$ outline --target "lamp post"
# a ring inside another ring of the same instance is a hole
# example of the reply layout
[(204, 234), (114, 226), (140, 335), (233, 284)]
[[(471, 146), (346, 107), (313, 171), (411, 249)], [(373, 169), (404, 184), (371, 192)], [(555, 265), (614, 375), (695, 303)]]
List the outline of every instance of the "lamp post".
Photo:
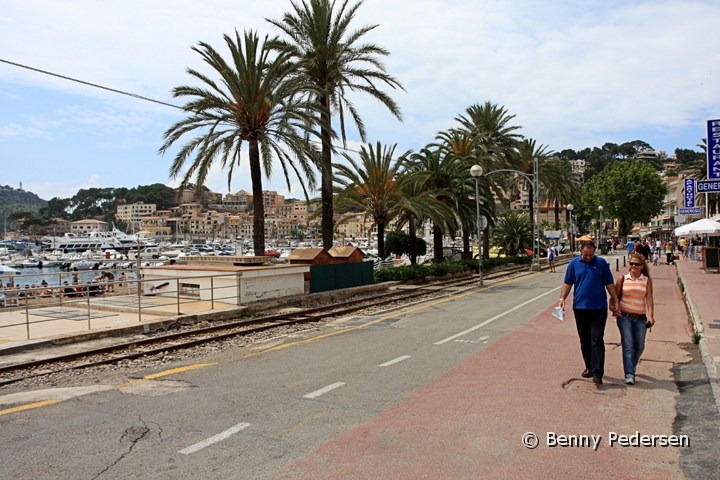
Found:
[(574, 257), (574, 226), (572, 214), (574, 207), (572, 204), (568, 204), (566, 208), (569, 213), (570, 219), (570, 226), (569, 230), (571, 253), (571, 258)]
[(483, 168), (478, 165), (473, 165), (470, 170), (471, 175), (475, 178), (476, 202), (477, 223), (478, 235), (478, 243), (479, 283), (479, 287), (483, 287), (482, 264), (481, 244), (482, 236), (482, 232), (486, 226), (487, 220), (485, 217), (480, 215), (479, 202), (479, 193), (478, 180), (483, 174)]
[(533, 198), (529, 200), (532, 202), (530, 212), (533, 224), (533, 262), (532, 271), (540, 271), (539, 258), (538, 231), (538, 223), (539, 215), (536, 213), (539, 205), (539, 177), (538, 158), (534, 157), (534, 170), (532, 175), (513, 169), (501, 169), (492, 171), (485, 174), (486, 176), (494, 173), (503, 172), (512, 172), (520, 175), (528, 181), (533, 186)]
[(602, 205), (598, 207), (599, 215), (599, 219), (598, 232), (599, 230), (598, 239), (598, 247), (602, 244), (603, 240), (603, 223), (604, 219), (603, 216), (604, 208)]

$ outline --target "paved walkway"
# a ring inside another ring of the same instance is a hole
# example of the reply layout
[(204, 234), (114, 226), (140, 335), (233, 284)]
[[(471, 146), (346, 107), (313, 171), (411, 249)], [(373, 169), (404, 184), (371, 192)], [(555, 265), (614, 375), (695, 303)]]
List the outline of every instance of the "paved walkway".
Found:
[[(609, 446), (609, 432), (625, 435), (671, 435), (676, 416), (675, 403), (678, 392), (671, 369), (677, 364), (689, 361), (691, 356), (681, 347), (692, 340), (674, 267), (657, 267), (653, 272), (656, 296), (656, 325), (648, 335), (645, 350), (639, 366), (636, 385), (625, 387), (618, 331), (614, 319), (609, 317), (606, 333), (606, 374), (604, 386), (597, 386), (580, 376), (583, 366), (572, 311), (563, 323), (550, 316), (551, 309), (541, 312), (521, 329), (507, 336), (389, 410), (345, 433), (279, 474), (277, 479), (367, 479), (382, 478), (405, 479), (432, 478), (472, 479), (481, 478), (685, 478), (679, 466), (680, 448)], [(552, 447), (548, 445), (548, 433), (560, 435), (593, 435), (602, 437), (597, 450), (590, 447)], [(539, 436), (539, 446), (534, 449), (525, 448), (521, 440), (528, 431)]]
[(711, 382), (717, 405), (720, 412), (720, 386), (718, 382), (720, 378), (720, 275), (716, 270), (707, 272), (702, 269), (702, 262), (687, 260), (681, 260), (677, 262), (678, 273), (683, 284), (687, 296), (691, 314), (694, 318), (700, 334), (702, 338), (700, 344)]

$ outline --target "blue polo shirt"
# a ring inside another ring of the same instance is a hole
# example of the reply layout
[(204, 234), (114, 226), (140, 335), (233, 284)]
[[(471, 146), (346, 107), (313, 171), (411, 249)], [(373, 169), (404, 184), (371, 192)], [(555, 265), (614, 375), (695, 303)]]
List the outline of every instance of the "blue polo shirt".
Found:
[(574, 292), (573, 309), (586, 309), (599, 310), (608, 308), (607, 298), (605, 286), (614, 283), (614, 280), (608, 264), (605, 260), (597, 256), (593, 256), (592, 260), (588, 262), (583, 261), (581, 257), (577, 257), (569, 263), (564, 280), (565, 284), (574, 285)]

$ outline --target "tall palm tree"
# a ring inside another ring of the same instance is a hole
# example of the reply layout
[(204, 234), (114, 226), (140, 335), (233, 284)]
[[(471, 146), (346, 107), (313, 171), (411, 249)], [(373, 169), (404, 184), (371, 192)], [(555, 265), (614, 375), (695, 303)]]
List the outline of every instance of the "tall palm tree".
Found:
[[(519, 144), (523, 137), (517, 132), (522, 127), (510, 124), (516, 115), (510, 115), (505, 107), (487, 101), (483, 105), (475, 104), (467, 108), (464, 115), (456, 117), (462, 128), (472, 133), (476, 138), (476, 145), (482, 149), (481, 154), (488, 156), (484, 164), (481, 164), (486, 172), (494, 170), (511, 168), (510, 159), (516, 154)], [(505, 175), (492, 176), (492, 191), (502, 198), (508, 189), (510, 176)], [(489, 235), (483, 235), (483, 251), (486, 256), (489, 252)], [(491, 216), (488, 223), (492, 225), (495, 217)]]
[(280, 54), (272, 58), (268, 38), (261, 42), (255, 32), (245, 32), (243, 39), (236, 30), (235, 37), (223, 35), (232, 59), (228, 62), (209, 44), (202, 42), (196, 47), (192, 47), (220, 77), (219, 82), (193, 69), (187, 69), (188, 73), (205, 85), (176, 87), (172, 90), (174, 98), (189, 97), (188, 102), (182, 107), (188, 116), (172, 125), (164, 134), (164, 142), (159, 151), (162, 155), (184, 136), (197, 132), (197, 136), (182, 145), (170, 169), (170, 177), (174, 179), (180, 176), (189, 158), (194, 155), (183, 176), (180, 189), (184, 189), (195, 175), (195, 189), (200, 192), (212, 164), (217, 160), (228, 173), (228, 189), (235, 169), (241, 163), (241, 147), (247, 142), (253, 197), (253, 240), (255, 252), (260, 256), (264, 251), (264, 210), (262, 194), (262, 170), (268, 178), (272, 172), (273, 155), (279, 160), (289, 188), (289, 170), (293, 170), (305, 188), (302, 172), (311, 189), (314, 185), (314, 175), (310, 158), (313, 154), (305, 138), (316, 128), (320, 107), (316, 104), (308, 105), (307, 96), (315, 88), (294, 74), (298, 68), (288, 61), (288, 54)]
[(360, 164), (348, 155), (343, 154), (350, 165), (334, 164), (337, 174), (335, 178), (337, 195), (336, 200), (339, 205), (359, 208), (372, 218), (378, 229), (378, 254), (380, 258), (384, 258), (384, 240), (385, 228), (400, 212), (399, 208), (403, 201), (403, 195), (399, 175), (399, 171), (402, 166), (403, 159), (409, 152), (401, 155), (399, 161), (392, 161), (396, 145), (388, 147), (377, 142), (375, 149), (370, 143), (367, 149), (363, 145), (359, 152)]
[[(466, 168), (466, 181), (461, 184), (463, 191), (454, 196), (453, 208), (462, 226), (463, 252), (463, 258), (471, 258), (469, 237), (471, 230), (476, 232), (477, 220), (477, 207), (475, 197), (475, 180), (469, 173), (472, 166), (476, 164), (482, 166), (485, 171), (489, 171), (495, 163), (493, 157), (489, 155), (479, 136), (465, 129), (450, 129), (437, 135), (435, 145), (447, 155), (455, 156), (460, 163), (460, 168)], [(480, 213), (488, 218), (490, 224), (494, 223), (495, 205), (488, 178), (483, 176), (478, 182), (478, 186)]]
[[(445, 204), (451, 209), (460, 204), (463, 198), (467, 198), (468, 194), (467, 183), (469, 170), (461, 157), (450, 154), (443, 148), (428, 146), (410, 156), (407, 163), (409, 172), (423, 185), (425, 191), (432, 191), (436, 199)], [(441, 222), (433, 221), (433, 237), (434, 259), (435, 263), (443, 262), (443, 232), (455, 232), (458, 227), (457, 217), (454, 215)]]
[(345, 111), (349, 113), (358, 129), (362, 141), (366, 143), (366, 131), (364, 123), (352, 102), (348, 98), (349, 92), (360, 92), (368, 94), (378, 100), (389, 109), (392, 114), (402, 121), (400, 109), (388, 95), (376, 87), (375, 82), (381, 82), (392, 88), (402, 88), (399, 82), (387, 73), (379, 58), (389, 55), (389, 51), (373, 43), (358, 44), (362, 37), (378, 25), (369, 25), (350, 32), (349, 27), (363, 1), (348, 6), (349, 0), (344, 0), (337, 9), (335, 0), (302, 0), (301, 2), (291, 1), (293, 11), (284, 14), (281, 20), (267, 20), (285, 34), (286, 39), (275, 42), (275, 48), (288, 53), (299, 65), (299, 73), (318, 88), (312, 99), (322, 107), (320, 133), (322, 142), (320, 163), (322, 212), (322, 234), (323, 248), (328, 249), (333, 246), (333, 201), (332, 140), (334, 136), (331, 126), (332, 115), (339, 114), (341, 136), (345, 144)]
[(541, 186), (540, 197), (541, 201), (554, 203), (554, 218), (555, 216), (554, 229), (560, 230), (560, 206), (579, 202), (582, 192), (582, 188), (576, 181), (573, 175), (572, 168), (568, 160), (562, 160), (555, 158), (548, 161), (545, 167), (545, 175)]

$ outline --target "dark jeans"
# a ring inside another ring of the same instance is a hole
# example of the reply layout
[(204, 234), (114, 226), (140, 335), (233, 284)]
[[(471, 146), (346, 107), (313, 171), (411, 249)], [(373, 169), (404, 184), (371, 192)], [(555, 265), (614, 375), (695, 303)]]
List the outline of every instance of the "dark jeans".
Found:
[(582, 354), (586, 369), (592, 371), (592, 376), (602, 378), (604, 374), (605, 348), (604, 343), (604, 334), (607, 318), (607, 309), (597, 310), (573, 309), (578, 333), (580, 340)]

